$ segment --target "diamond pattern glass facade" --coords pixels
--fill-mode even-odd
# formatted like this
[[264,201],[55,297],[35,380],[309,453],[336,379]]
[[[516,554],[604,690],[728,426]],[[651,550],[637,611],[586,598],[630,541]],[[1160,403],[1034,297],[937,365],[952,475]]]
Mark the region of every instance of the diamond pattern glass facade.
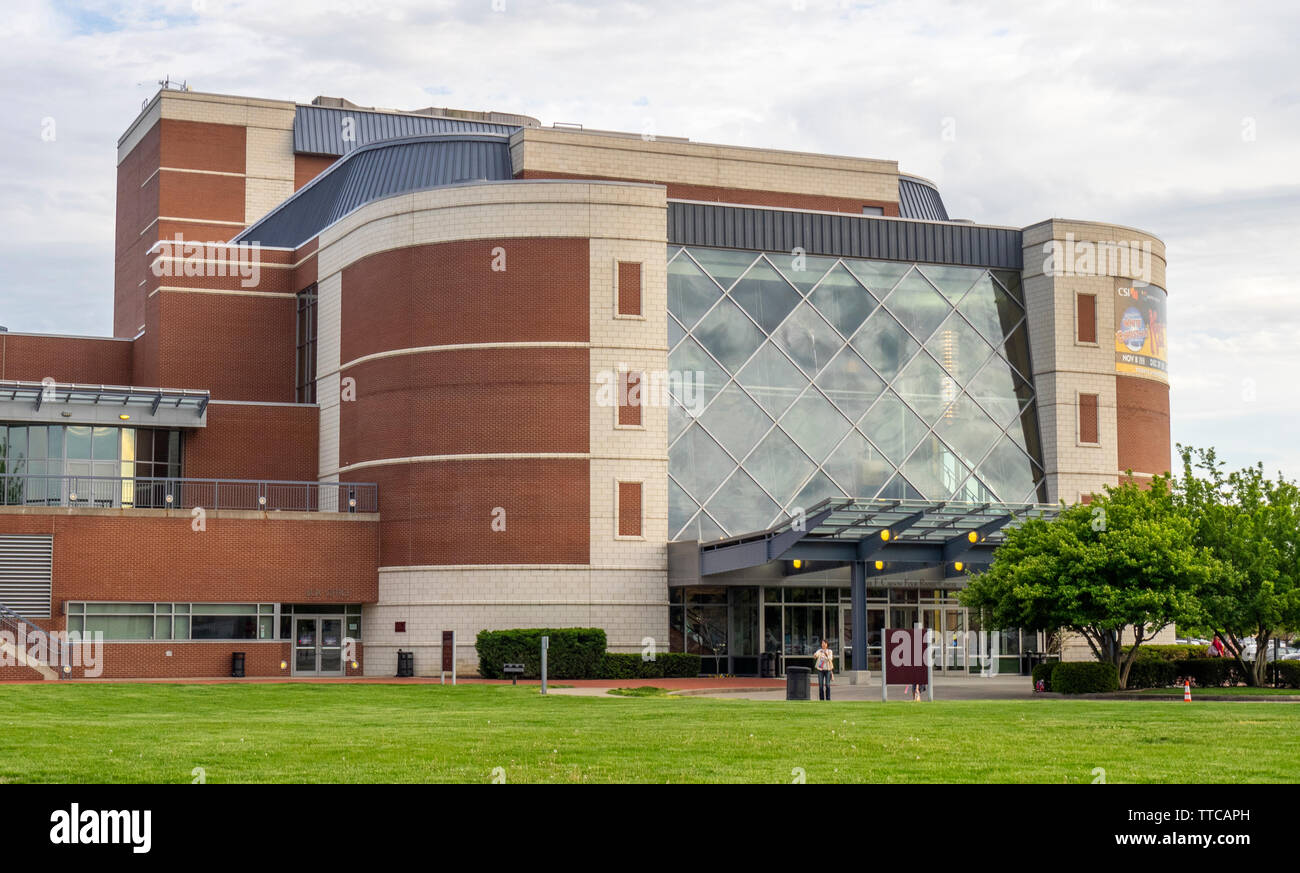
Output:
[[1027,335],[1018,274],[997,270],[673,246],[668,249],[669,369],[693,374],[693,397],[674,397],[670,411],[669,490],[670,536],[674,539],[710,539],[764,529],[794,510],[830,497],[1036,502],[1046,499]]

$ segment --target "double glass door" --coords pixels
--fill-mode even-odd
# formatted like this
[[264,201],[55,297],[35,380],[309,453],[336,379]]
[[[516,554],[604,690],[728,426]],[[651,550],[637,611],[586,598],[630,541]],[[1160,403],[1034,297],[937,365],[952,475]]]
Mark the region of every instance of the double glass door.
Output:
[[294,615],[294,676],[334,676],[343,675],[343,617]]

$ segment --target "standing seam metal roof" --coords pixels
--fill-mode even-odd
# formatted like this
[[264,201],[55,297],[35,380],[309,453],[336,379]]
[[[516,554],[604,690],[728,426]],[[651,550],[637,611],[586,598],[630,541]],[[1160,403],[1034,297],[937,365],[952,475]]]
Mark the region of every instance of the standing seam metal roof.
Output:
[[917,178],[899,175],[899,217],[934,221],[948,221],[949,217],[938,190],[930,183]]
[[[295,153],[334,156],[345,155],[374,142],[413,136],[445,134],[472,134],[509,135],[520,128],[516,126],[445,117],[389,113],[355,109],[299,105],[296,112],[293,131]],[[349,138],[343,138],[346,130]],[[344,123],[350,118],[351,125]]]
[[332,165],[300,190],[239,235],[233,242],[258,244],[275,247],[296,247],[317,235],[323,229],[364,204],[393,195],[469,181],[504,181],[512,178],[508,136],[449,134],[392,140],[361,147]]

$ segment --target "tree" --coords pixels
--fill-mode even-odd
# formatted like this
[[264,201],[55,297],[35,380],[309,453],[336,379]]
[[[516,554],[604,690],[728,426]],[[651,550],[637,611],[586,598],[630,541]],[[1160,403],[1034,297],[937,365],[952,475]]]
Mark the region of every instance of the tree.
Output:
[[[1250,685],[1264,685],[1267,675],[1267,650],[1272,640],[1300,627],[1300,488],[1282,477],[1267,479],[1260,464],[1226,474],[1213,449],[1199,450],[1178,445],[1183,465],[1182,477],[1175,482],[1174,500],[1194,527],[1197,542],[1217,558],[1215,570],[1197,592],[1203,618],[1189,627],[1219,636]],[[1243,639],[1253,635],[1257,648],[1253,662],[1245,661]]]
[[[1116,665],[1123,689],[1140,647],[1173,622],[1186,623],[1200,618],[1195,593],[1210,575],[1213,558],[1193,542],[1194,526],[1172,501],[1168,477],[1157,476],[1147,490],[1132,482],[1110,488],[1091,503],[1064,508],[1055,519],[1032,518],[1008,532],[987,571],[974,574],[960,598],[966,607],[980,611],[986,624],[997,628],[1022,627],[1037,630],[1066,629],[1082,635],[1098,660]],[[1133,634],[1133,646],[1124,647],[1123,634],[1129,628]]]

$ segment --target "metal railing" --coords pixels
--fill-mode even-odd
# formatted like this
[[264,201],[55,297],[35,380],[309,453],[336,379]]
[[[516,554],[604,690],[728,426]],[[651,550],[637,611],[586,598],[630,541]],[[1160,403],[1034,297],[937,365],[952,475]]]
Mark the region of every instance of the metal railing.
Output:
[[0,473],[0,505],[118,508],[234,510],[355,513],[377,512],[377,484],[357,483],[179,478],[28,475]]
[[[48,662],[51,658],[56,665],[68,664],[68,647],[64,641],[52,635],[41,626],[0,603],[0,630],[6,631],[11,638],[10,642],[25,655],[31,652],[34,644],[38,651],[43,649],[44,659],[34,658],[26,664],[39,672],[44,669],[54,669]],[[65,671],[59,673],[60,677],[66,675]]]

